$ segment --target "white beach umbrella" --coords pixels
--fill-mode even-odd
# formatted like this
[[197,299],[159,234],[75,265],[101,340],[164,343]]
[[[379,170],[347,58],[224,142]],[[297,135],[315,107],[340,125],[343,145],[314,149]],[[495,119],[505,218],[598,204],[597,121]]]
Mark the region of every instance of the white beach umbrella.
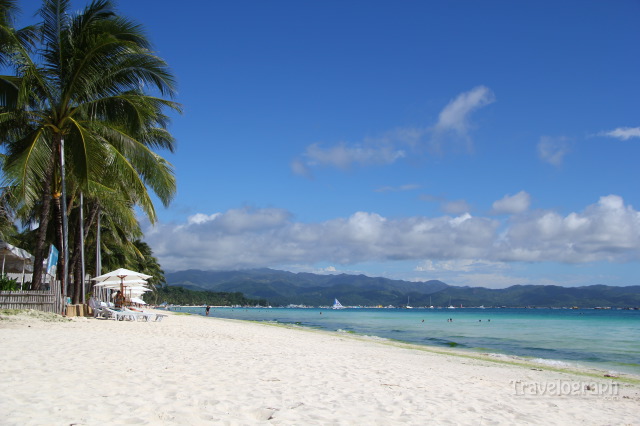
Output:
[[133,286],[142,287],[146,287],[148,284],[146,280],[138,279],[129,279],[131,280],[124,279],[126,280],[109,281],[105,281],[94,284],[94,287],[101,287],[111,289],[115,289],[120,288],[121,283],[125,287],[135,287]]
[[145,287],[129,287],[125,290],[128,291],[130,294],[135,295],[140,295],[146,292],[153,291],[149,288]]
[[[148,292],[152,290],[150,288],[142,287],[125,287],[125,291],[124,295],[128,295],[131,300],[135,297],[140,296],[146,292]],[[113,287],[115,288],[106,288],[112,290],[118,289],[117,288],[117,287]],[[116,293],[114,293],[111,297],[115,297]]]
[[120,268],[115,270],[99,276],[92,279],[98,283],[119,282],[120,290],[124,296],[125,286],[125,279],[128,279],[130,283],[133,280],[146,280],[153,277],[136,271],[129,270],[124,268]]
[[93,278],[94,281],[99,282],[111,281],[115,281],[119,282],[126,279],[130,280],[139,279],[146,280],[153,277],[139,272],[133,271],[123,268],[118,269],[110,272]]
[[119,289],[124,296],[126,293],[133,294],[130,290],[132,289],[136,289],[136,294],[141,294],[146,291],[152,291],[147,287],[147,283],[145,280],[137,279],[132,280],[112,281],[106,281],[98,283],[93,286],[98,289],[110,290],[114,290]]

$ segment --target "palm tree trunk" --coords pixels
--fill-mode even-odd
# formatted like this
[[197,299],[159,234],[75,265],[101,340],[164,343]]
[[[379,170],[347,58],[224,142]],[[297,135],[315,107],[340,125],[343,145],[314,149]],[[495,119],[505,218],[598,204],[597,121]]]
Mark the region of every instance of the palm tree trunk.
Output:
[[65,296],[71,293],[68,288],[69,272],[68,268],[69,262],[68,226],[67,196],[66,187],[65,161],[64,148],[64,137],[60,137],[59,149],[61,186],[61,209],[60,214],[62,221],[62,229],[63,253],[62,257],[63,261],[61,266],[63,271],[63,279],[61,283],[63,290]]
[[64,138],[58,133],[54,133],[53,138],[55,156],[54,160],[60,168],[60,193],[56,187],[53,197],[54,201],[54,212],[56,236],[61,248],[58,263],[58,276],[60,279],[62,296],[64,298],[73,293],[73,289],[69,287],[68,276],[69,278],[68,267],[68,239],[66,221],[66,200],[65,185],[64,162]]
[[73,294],[73,304],[84,303],[82,296],[82,287],[84,283],[81,260],[81,234],[85,240],[87,239],[91,226],[95,220],[100,206],[96,203],[90,204],[90,211],[83,227],[80,223],[81,218],[78,214],[78,224],[75,228],[73,249],[72,254],[70,257],[70,268],[73,272],[73,281],[75,286]]
[[73,293],[71,287],[68,294],[72,294],[73,303],[76,304],[83,303],[81,296],[83,283],[82,274],[82,269],[80,252],[81,248],[80,240],[82,235],[80,221],[80,217],[79,215],[77,227],[75,226],[73,251],[69,262],[70,268],[73,272]]
[[32,279],[32,288],[35,290],[42,290],[43,263],[45,258],[45,247],[48,224],[49,224],[51,205],[51,195],[53,171],[55,167],[55,156],[52,156],[43,178],[42,201],[39,220],[39,226],[37,234],[36,246],[34,256],[34,267]]
[[84,285],[84,281],[82,278],[82,266],[79,255],[77,261],[71,264],[73,272],[73,281],[74,285],[73,302],[75,304],[80,304],[85,302],[82,299],[82,286]]
[[70,293],[66,285],[66,278],[64,273],[65,267],[64,267],[66,260],[64,255],[63,240],[62,214],[61,201],[61,193],[54,193],[53,199],[55,223],[56,239],[61,248],[58,260],[58,264],[57,275],[61,282],[61,289],[63,297],[66,297]]

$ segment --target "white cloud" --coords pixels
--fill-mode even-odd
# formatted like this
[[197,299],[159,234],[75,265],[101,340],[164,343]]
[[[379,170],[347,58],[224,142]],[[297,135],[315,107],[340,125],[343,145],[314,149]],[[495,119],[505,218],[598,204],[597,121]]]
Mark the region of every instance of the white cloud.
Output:
[[448,201],[443,203],[441,207],[444,212],[450,214],[460,214],[469,212],[471,209],[468,203],[464,200],[455,200],[453,201]]
[[552,137],[544,136],[540,138],[537,148],[539,157],[542,161],[544,161],[555,166],[559,166],[562,164],[564,157],[569,151],[569,139],[564,137]]
[[291,168],[294,173],[301,176],[310,177],[312,167],[334,167],[345,170],[354,165],[365,166],[391,164],[406,156],[405,150],[395,148],[392,144],[362,144],[350,145],[343,143],[325,148],[320,144],[316,143],[308,146],[302,157],[294,160],[291,164]]
[[[452,275],[451,274],[452,280],[445,280],[445,282],[461,286],[482,287],[494,289],[504,288],[516,285],[529,283],[528,279],[518,276],[514,276],[496,272],[482,272],[480,273],[467,273]],[[546,284],[557,285],[560,283],[554,282],[549,282],[546,280],[537,280],[535,284],[548,285]]]
[[416,271],[445,272],[470,272],[489,269],[493,270],[506,268],[505,264],[501,262],[494,262],[478,259],[455,259],[453,260],[439,261],[427,260],[423,262],[416,267]]
[[525,212],[499,220],[473,216],[467,213],[459,216],[387,218],[373,212],[357,212],[346,218],[337,218],[317,223],[295,222],[291,213],[280,209],[235,209],[223,213],[194,215],[183,224],[160,224],[145,231],[147,241],[166,270],[197,269],[231,269],[299,264],[350,265],[366,262],[386,262],[431,259],[432,264],[425,263],[422,268],[474,268],[499,262],[545,262],[576,263],[602,261],[621,262],[640,260],[640,213],[624,203],[620,196],[608,195],[581,211],[564,215],[548,210]]
[[482,107],[489,105],[495,101],[495,97],[492,91],[488,88],[484,86],[478,86],[469,91],[462,93],[450,102],[440,113],[438,122],[434,128],[437,133],[448,132],[453,132],[461,137],[467,137],[469,126],[469,117],[472,112]]
[[627,140],[633,138],[640,138],[640,127],[621,127],[615,129],[611,131],[605,132],[600,133],[600,135],[619,139],[623,140]]
[[302,160],[298,159],[294,159],[291,163],[291,169],[294,174],[305,177],[309,178],[313,176],[311,172],[307,166]]
[[438,203],[440,204],[440,208],[444,213],[451,214],[460,214],[467,213],[471,211],[471,207],[469,203],[465,200],[447,200],[446,197],[436,195],[428,194],[421,194],[418,198],[424,201],[429,202]]
[[435,261],[428,260],[422,262],[415,268],[414,273],[423,276],[414,278],[418,281],[423,281],[426,279],[438,279],[451,285],[493,288],[503,288],[518,284],[529,283],[526,279],[518,276],[514,276],[509,265],[502,262],[495,262],[477,259],[455,259],[457,260]]
[[438,122],[431,128],[410,127],[395,129],[375,138],[363,138],[362,142],[327,144],[315,143],[307,146],[302,154],[291,162],[290,166],[293,173],[301,176],[310,177],[312,168],[325,167],[333,167],[344,170],[354,166],[371,166],[392,164],[401,159],[409,156],[408,150],[413,153],[418,152],[426,137],[433,136],[432,146],[442,144],[442,139],[449,135],[464,139],[467,143],[471,142],[468,136],[469,125],[469,119],[472,112],[495,101],[493,93],[486,86],[478,86],[470,91],[462,93],[454,99],[440,112]]
[[494,202],[492,206],[494,213],[499,214],[514,214],[521,213],[527,210],[530,206],[531,198],[529,194],[525,191],[521,191],[516,194],[512,196],[510,195],[506,195],[501,199]]
[[420,185],[414,184],[404,184],[406,185],[396,186],[398,187],[390,186],[384,186],[376,189],[375,191],[378,192],[399,192],[410,191],[415,190],[420,188]]
[[615,195],[601,197],[597,204],[589,206],[581,213],[574,212],[564,216],[552,211],[541,211],[514,219],[500,244],[500,253],[496,255],[504,260],[576,262],[607,261],[623,262],[640,259],[640,213],[630,206],[626,206],[622,198]]
[[183,225],[161,224],[145,232],[147,242],[151,245],[164,268],[171,270],[194,268],[207,269],[229,269],[270,266],[286,264],[312,264],[323,262],[331,264],[347,265],[368,261],[383,261],[399,259],[433,258],[459,256],[469,257],[483,254],[484,247],[490,245],[498,223],[489,219],[475,218],[467,214],[459,217],[446,216],[438,218],[414,217],[402,219],[388,219],[374,213],[358,212],[347,218],[338,218],[319,223],[303,223],[291,221],[291,214],[273,209],[233,210],[215,215],[215,219],[207,221],[192,220]]
[[396,150],[390,146],[368,147],[359,145],[353,146],[348,146],[345,144],[340,144],[326,149],[317,144],[311,144],[307,149],[305,155],[310,165],[329,165],[344,169],[348,168],[353,164],[365,165],[386,164],[392,163],[405,156],[405,152],[401,150]]
[[187,222],[189,224],[202,224],[210,221],[215,220],[215,218],[219,216],[219,212],[211,215],[207,215],[199,213],[188,217]]

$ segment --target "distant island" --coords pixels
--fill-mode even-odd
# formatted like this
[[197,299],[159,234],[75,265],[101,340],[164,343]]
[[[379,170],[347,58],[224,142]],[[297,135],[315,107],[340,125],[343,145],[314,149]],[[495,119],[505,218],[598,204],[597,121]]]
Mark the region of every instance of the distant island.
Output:
[[242,293],[247,299],[259,300],[272,306],[286,306],[291,304],[311,306],[327,306],[333,303],[334,298],[338,298],[344,306],[406,306],[409,300],[413,307],[431,306],[442,307],[450,305],[468,307],[480,306],[489,307],[525,307],[640,308],[640,286],[628,286],[624,287],[601,285],[594,285],[578,287],[567,287],[548,285],[516,285],[502,289],[491,289],[480,287],[466,287],[452,286],[437,280],[415,282],[360,275],[339,274],[335,275],[322,275],[310,273],[295,273],[264,268],[235,271],[217,271],[185,270],[165,274],[168,286],[200,291],[231,293]]

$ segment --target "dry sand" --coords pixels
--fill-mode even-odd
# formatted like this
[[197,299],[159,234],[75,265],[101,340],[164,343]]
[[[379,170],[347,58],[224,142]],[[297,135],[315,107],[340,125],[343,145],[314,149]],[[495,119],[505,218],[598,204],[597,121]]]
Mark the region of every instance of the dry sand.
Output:
[[352,425],[439,424],[640,424],[640,382],[622,382],[612,391],[610,378],[588,376],[438,353],[351,336],[229,320],[170,314],[164,321],[149,323],[79,318],[56,323],[37,319],[0,320],[0,425],[25,425],[178,424],[183,425],[216,424]]

